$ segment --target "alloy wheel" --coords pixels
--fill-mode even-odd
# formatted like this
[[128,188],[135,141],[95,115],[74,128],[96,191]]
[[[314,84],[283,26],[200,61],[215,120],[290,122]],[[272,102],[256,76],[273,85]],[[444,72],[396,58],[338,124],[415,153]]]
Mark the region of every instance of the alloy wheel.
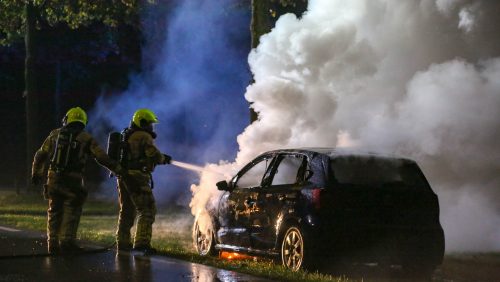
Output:
[[284,266],[294,271],[299,270],[303,263],[304,255],[304,243],[302,235],[299,229],[295,227],[291,227],[286,233],[283,240],[282,245],[282,261]]
[[210,253],[211,252],[212,242],[213,237],[210,229],[206,232],[202,232],[199,227],[198,223],[196,223],[195,230],[195,242],[197,250],[200,255],[204,256]]

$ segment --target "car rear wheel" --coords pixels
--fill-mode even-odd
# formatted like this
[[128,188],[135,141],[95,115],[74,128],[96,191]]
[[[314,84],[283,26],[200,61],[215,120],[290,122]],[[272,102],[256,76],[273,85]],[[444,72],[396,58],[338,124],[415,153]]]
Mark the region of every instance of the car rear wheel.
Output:
[[216,255],[215,244],[215,239],[213,230],[212,225],[210,221],[205,221],[201,222],[198,220],[196,220],[194,225],[193,232],[193,240],[194,246],[198,254],[202,256],[211,256]]
[[281,259],[283,266],[293,271],[298,271],[304,264],[305,255],[304,248],[304,238],[303,234],[299,228],[295,226],[292,226],[288,228],[283,237],[281,247]]

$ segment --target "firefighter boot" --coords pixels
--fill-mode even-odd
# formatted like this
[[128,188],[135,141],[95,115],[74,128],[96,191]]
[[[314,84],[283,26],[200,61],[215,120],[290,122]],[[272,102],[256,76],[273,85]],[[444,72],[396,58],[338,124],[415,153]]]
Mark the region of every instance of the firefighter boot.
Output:
[[135,251],[143,252],[145,256],[146,255],[153,255],[157,253],[157,250],[149,245],[138,245],[133,248],[134,252]]
[[128,251],[132,250],[132,244],[130,243],[117,242],[116,247],[117,245],[117,251]]
[[59,246],[60,248],[60,253],[66,255],[77,254],[83,252],[84,249],[76,244],[74,241],[64,241],[66,242],[61,242]]

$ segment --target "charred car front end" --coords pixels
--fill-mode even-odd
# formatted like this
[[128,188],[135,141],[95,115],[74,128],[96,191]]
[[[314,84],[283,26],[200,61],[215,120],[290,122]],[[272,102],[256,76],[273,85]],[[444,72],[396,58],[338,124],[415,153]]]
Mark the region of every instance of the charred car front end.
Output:
[[439,221],[439,206],[437,197],[415,162],[408,159],[371,154],[341,151],[329,148],[275,150],[264,153],[249,163],[228,182],[218,182],[217,187],[223,191],[217,206],[205,215],[210,219],[195,222],[194,231],[195,246],[201,255],[216,254],[219,250],[279,258],[285,267],[295,271],[303,267],[315,268],[320,264],[342,261],[373,262],[401,265],[422,272],[432,272],[437,265],[441,264],[444,252],[444,233]]

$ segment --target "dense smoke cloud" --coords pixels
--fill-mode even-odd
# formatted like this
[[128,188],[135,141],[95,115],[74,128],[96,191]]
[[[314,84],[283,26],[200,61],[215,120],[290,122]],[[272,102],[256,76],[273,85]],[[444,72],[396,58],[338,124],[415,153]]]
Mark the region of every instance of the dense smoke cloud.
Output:
[[[496,29],[500,24],[500,4],[495,1],[426,0],[416,1],[372,1],[310,0],[308,12],[300,19],[291,14],[282,16],[270,33],[261,37],[261,44],[249,55],[249,63],[256,82],[248,87],[245,96],[259,115],[259,120],[246,128],[238,138],[240,150],[234,164],[224,164],[234,170],[263,151],[284,147],[347,146],[400,154],[417,160],[440,199],[442,224],[445,230],[447,251],[484,250],[500,250],[500,129],[500,41]],[[208,199],[207,193],[216,193],[214,186],[215,179],[202,175],[201,185],[192,187],[195,194],[192,205],[195,215],[200,209],[200,198]]]

